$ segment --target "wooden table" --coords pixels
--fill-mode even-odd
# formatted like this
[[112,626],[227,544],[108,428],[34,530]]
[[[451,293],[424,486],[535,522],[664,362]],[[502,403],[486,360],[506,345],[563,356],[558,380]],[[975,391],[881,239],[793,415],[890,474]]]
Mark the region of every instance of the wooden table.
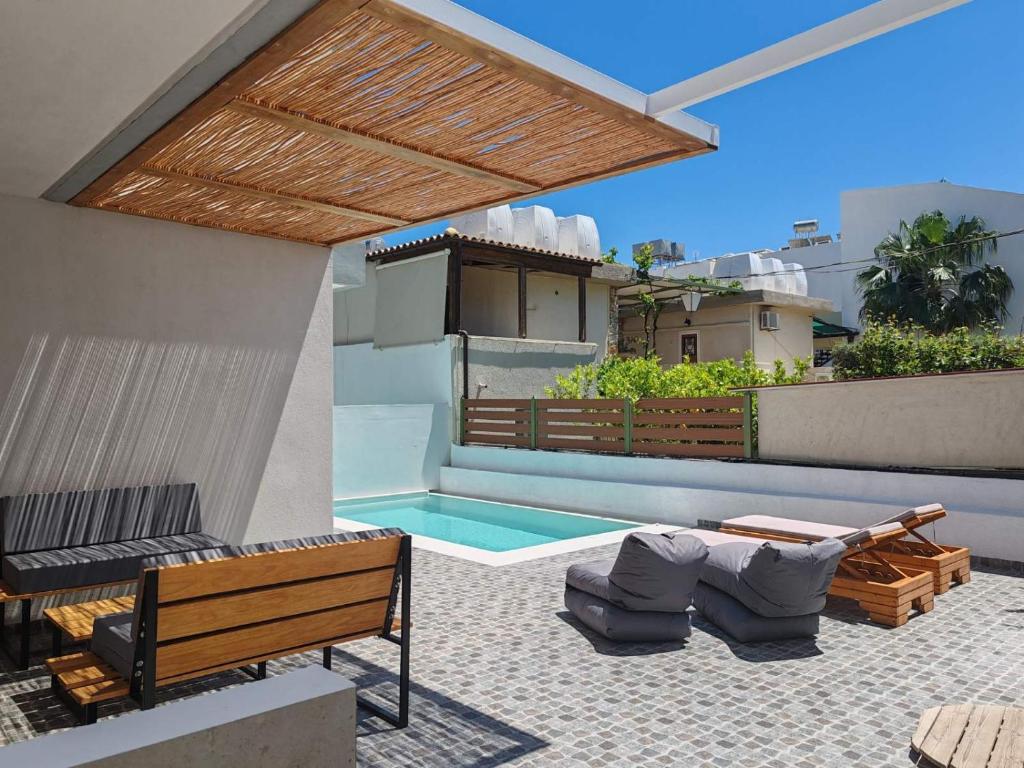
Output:
[[91,639],[93,630],[93,619],[100,617],[134,610],[135,596],[123,596],[44,609],[44,615],[51,625],[53,646],[51,654],[55,657],[62,655],[62,642],[65,635],[74,644],[85,643]]
[[925,761],[920,764],[938,766],[942,768],[1020,768],[1024,763],[1024,708],[990,705],[958,704],[932,708],[924,712],[910,745]]

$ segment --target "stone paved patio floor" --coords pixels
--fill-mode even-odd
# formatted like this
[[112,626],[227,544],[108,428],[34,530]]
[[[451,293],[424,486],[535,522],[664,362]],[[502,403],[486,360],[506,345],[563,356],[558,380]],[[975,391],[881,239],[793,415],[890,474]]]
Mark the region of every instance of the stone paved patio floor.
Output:
[[[452,768],[496,766],[737,766],[793,768],[910,766],[908,741],[922,709],[947,702],[1024,704],[1024,579],[994,572],[975,572],[973,581],[937,598],[935,610],[894,631],[863,622],[855,608],[839,600],[827,608],[818,640],[750,645],[735,643],[698,617],[688,642],[656,645],[614,645],[582,629],[562,608],[562,578],[571,561],[614,556],[615,546],[496,568],[416,550],[413,581],[414,611],[411,725],[401,733],[373,718],[360,719],[358,745],[360,766],[442,766]],[[62,705],[50,692],[43,666],[19,672],[0,666],[0,744],[23,739],[74,724]],[[398,647],[378,640],[363,640],[336,648],[336,669],[355,680],[371,697],[393,701]],[[238,672],[164,690],[162,701],[245,681]],[[318,653],[269,665],[271,674],[318,661]],[[101,718],[131,708],[108,705],[100,710]],[[49,639],[42,632],[37,639],[41,653]]]

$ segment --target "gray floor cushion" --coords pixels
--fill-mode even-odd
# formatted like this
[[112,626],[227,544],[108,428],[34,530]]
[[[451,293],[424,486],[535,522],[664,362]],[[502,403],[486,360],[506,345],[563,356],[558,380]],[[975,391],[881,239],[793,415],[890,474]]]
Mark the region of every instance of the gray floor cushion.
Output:
[[635,611],[682,612],[689,607],[693,590],[709,551],[704,543],[693,537],[683,534],[665,534],[633,533],[624,538],[616,559],[572,565],[567,571],[566,580],[567,585],[607,601],[623,609]]
[[745,643],[812,637],[817,634],[819,627],[819,615],[815,613],[800,616],[770,617],[759,616],[733,597],[704,583],[700,583],[694,591],[693,602],[697,611],[706,619],[740,642]]
[[2,577],[15,592],[23,594],[57,589],[79,587],[131,579],[138,576],[139,566],[144,559],[159,555],[222,546],[224,542],[201,532],[177,535],[22,553],[3,557]]
[[608,639],[623,642],[647,642],[681,640],[690,636],[690,616],[684,612],[662,612],[625,610],[603,599],[567,585],[564,599],[566,608],[587,627]]
[[723,543],[712,547],[701,571],[699,580],[732,596],[758,615],[766,617],[800,616],[818,612],[824,607],[827,593],[839,561],[848,548],[837,539],[824,539],[816,542],[796,543],[759,541]]
[[104,660],[127,680],[130,680],[132,666],[134,658],[134,644],[132,638],[132,628],[133,616],[132,612],[123,612],[93,619],[93,634],[90,644],[90,650]]

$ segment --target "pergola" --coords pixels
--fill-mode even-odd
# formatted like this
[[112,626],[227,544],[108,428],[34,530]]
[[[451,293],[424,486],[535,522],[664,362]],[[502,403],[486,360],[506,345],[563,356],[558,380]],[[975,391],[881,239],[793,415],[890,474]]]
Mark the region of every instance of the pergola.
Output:
[[645,114],[646,96],[454,5],[433,0],[322,0],[124,155],[104,166],[98,157],[88,158],[47,196],[95,208],[317,244],[352,241],[465,212],[716,150],[718,129],[680,112],[658,117]]

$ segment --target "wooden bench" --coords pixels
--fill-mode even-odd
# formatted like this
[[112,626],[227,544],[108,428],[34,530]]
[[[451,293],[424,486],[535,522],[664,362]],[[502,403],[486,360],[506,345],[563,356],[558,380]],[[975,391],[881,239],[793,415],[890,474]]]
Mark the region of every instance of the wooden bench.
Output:
[[[107,627],[94,625],[93,650],[48,659],[53,689],[86,724],[96,721],[98,703],[130,696],[145,710],[154,706],[157,688],[231,669],[243,669],[256,677],[264,677],[268,660],[322,648],[324,666],[329,668],[334,644],[377,635],[401,646],[398,715],[363,699],[358,704],[401,729],[408,723],[411,548],[411,537],[396,529],[326,536],[314,545],[255,552],[230,547],[225,555],[194,562],[143,565],[133,613],[106,617],[131,632],[122,657],[98,641],[111,635]],[[92,608],[67,611],[57,617],[77,627]],[[400,586],[400,621],[394,620]]]

